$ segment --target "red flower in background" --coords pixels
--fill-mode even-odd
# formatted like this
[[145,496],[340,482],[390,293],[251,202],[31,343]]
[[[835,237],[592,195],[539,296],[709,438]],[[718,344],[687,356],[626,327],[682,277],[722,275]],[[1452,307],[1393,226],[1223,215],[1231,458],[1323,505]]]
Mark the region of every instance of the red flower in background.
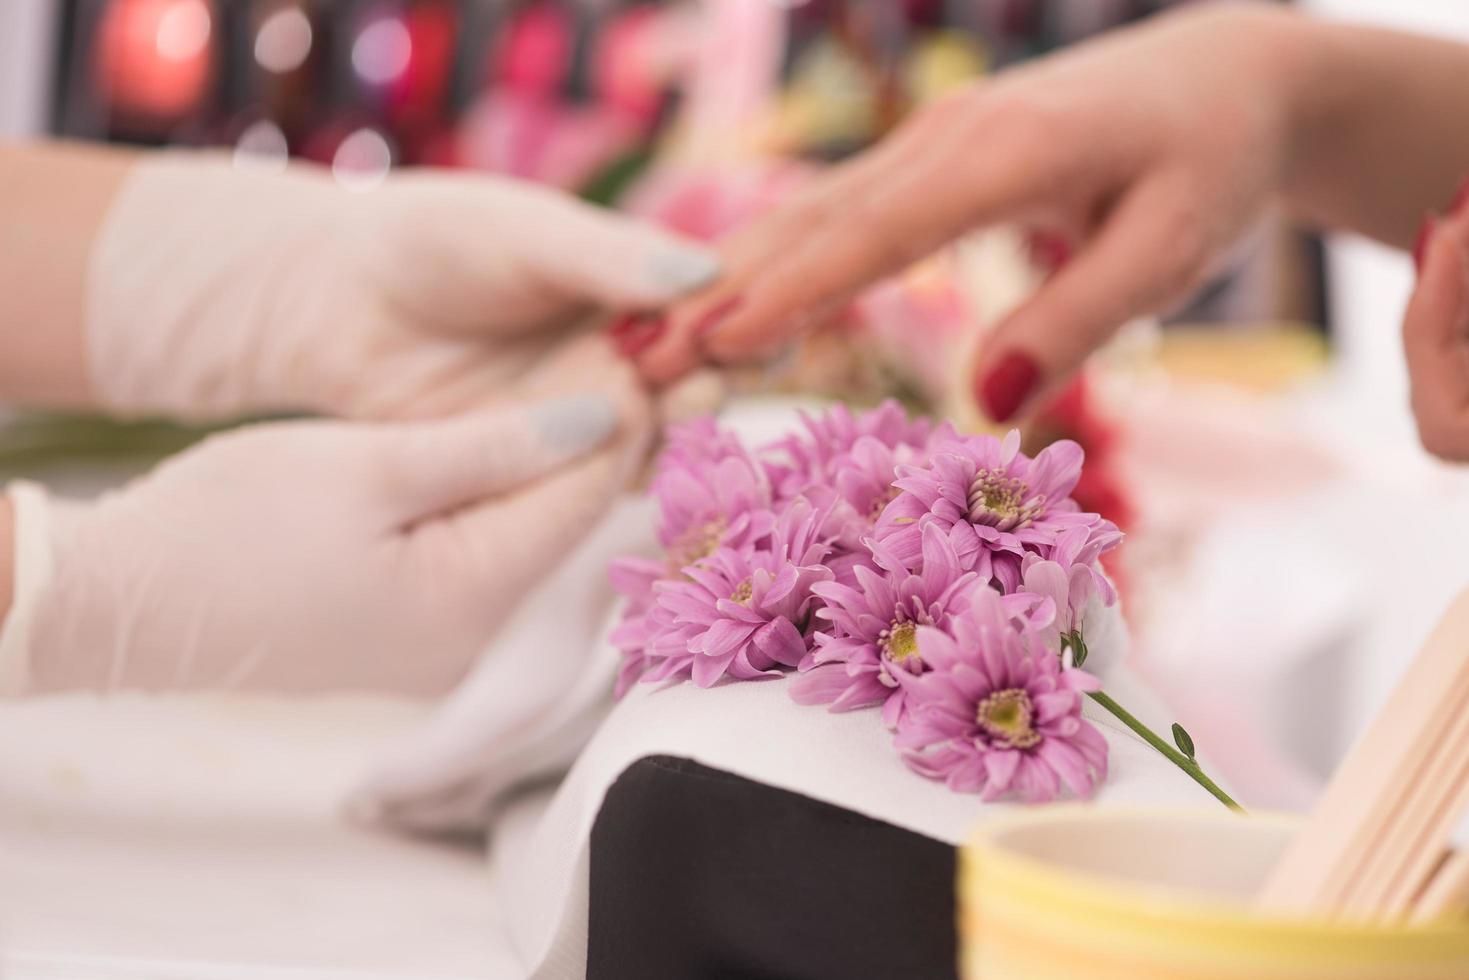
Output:
[[[1136,513],[1119,472],[1117,449],[1120,429],[1114,422],[1096,409],[1086,376],[1081,374],[1038,414],[1027,440],[1031,451],[1060,439],[1071,439],[1080,444],[1085,452],[1086,464],[1071,494],[1083,510],[1100,514],[1124,530],[1132,528]],[[1103,556],[1103,565],[1121,592],[1126,592],[1122,564],[1119,559],[1122,547]]]

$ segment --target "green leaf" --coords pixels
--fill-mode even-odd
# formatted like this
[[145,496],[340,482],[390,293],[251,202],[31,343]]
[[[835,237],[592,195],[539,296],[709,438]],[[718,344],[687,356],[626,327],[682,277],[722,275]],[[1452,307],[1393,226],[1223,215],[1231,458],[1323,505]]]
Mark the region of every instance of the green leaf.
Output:
[[1195,759],[1195,747],[1192,739],[1188,732],[1178,723],[1173,723],[1172,728],[1172,733],[1175,743],[1181,752],[1191,761]]
[[1089,651],[1080,631],[1073,631],[1071,635],[1072,640],[1073,660],[1073,666],[1079,668],[1083,666],[1089,656]]

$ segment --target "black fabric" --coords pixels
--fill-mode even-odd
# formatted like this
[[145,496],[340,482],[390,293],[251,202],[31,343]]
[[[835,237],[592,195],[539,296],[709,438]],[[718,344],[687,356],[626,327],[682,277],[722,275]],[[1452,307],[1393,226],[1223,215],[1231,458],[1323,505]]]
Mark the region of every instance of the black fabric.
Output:
[[956,977],[957,965],[954,890],[956,853],[949,845],[844,809],[679,758],[653,755],[631,765],[607,791],[590,838],[588,980],[656,980],[705,977],[720,980],[881,980]]

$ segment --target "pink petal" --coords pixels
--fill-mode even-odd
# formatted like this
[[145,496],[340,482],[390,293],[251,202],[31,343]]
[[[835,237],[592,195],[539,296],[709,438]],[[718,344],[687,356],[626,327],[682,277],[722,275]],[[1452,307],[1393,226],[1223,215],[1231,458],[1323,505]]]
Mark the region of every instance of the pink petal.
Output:
[[992,789],[997,797],[1008,791],[1022,759],[1020,752],[1012,749],[996,749],[985,752],[983,757],[988,778],[987,798],[995,798],[988,795]]
[[851,678],[846,674],[844,664],[829,664],[816,667],[791,677],[788,682],[788,691],[792,700],[801,705],[830,704],[852,684]]
[[1037,749],[1037,753],[1059,776],[1062,781],[1077,795],[1083,797],[1090,796],[1094,789],[1094,785],[1091,769],[1081,752],[1064,741],[1049,738],[1044,740]]
[[703,656],[695,657],[692,664],[692,681],[701,688],[711,687],[723,677],[729,665],[733,661],[735,653],[732,649],[728,654],[718,657]]
[[702,636],[699,649],[708,657],[721,658],[733,655],[738,648],[744,645],[757,630],[756,626],[746,622],[724,619],[714,621]]
[[779,617],[756,632],[753,637],[754,645],[772,662],[789,667],[796,667],[807,652],[806,641],[790,621]]

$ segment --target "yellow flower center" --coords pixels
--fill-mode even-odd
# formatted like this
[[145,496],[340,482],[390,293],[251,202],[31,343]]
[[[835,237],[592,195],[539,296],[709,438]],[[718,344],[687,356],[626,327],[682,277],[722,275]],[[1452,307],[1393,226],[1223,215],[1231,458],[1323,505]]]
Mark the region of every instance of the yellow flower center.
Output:
[[918,656],[918,644],[916,638],[916,624],[912,622],[902,622],[893,625],[887,632],[887,637],[884,644],[888,657],[898,665]]
[[694,564],[712,555],[719,548],[726,525],[721,517],[702,524],[691,527],[676,539],[668,551],[670,563],[675,570]]
[[752,582],[749,580],[745,580],[738,585],[730,597],[731,601],[741,604],[747,604],[752,597]]
[[1002,530],[1010,530],[1025,526],[1040,512],[1044,505],[1044,497],[1028,498],[1028,488],[1019,480],[996,471],[981,470],[972,481],[967,498],[970,519],[977,523],[990,524]]
[[1033,705],[1026,691],[1019,689],[1008,689],[990,694],[980,702],[976,713],[978,725],[1000,746],[1023,749],[1032,747],[1041,741],[1042,736],[1032,728]]

